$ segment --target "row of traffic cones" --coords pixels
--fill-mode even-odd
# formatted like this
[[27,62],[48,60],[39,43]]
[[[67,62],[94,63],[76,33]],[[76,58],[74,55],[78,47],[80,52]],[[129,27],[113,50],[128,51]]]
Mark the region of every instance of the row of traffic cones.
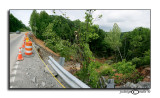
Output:
[[24,41],[22,45],[22,47],[19,47],[19,51],[18,55],[17,60],[22,61],[20,60],[24,60],[24,59],[22,55],[21,50],[23,48],[25,48],[25,41],[29,41],[28,35],[28,31],[27,33],[26,31],[24,39],[23,41]]

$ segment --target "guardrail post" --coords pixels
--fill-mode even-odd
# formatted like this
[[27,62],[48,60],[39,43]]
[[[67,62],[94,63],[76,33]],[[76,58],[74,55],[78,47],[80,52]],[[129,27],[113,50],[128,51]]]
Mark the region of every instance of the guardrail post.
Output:
[[114,79],[108,79],[107,89],[108,88],[115,88]]
[[62,67],[63,65],[64,67],[65,59],[64,57],[60,57],[59,62],[59,63]]
[[53,68],[57,73],[70,87],[75,88],[90,88],[90,87],[74,76],[66,70],[57,62],[50,56],[49,55],[49,60],[48,61],[51,65]]

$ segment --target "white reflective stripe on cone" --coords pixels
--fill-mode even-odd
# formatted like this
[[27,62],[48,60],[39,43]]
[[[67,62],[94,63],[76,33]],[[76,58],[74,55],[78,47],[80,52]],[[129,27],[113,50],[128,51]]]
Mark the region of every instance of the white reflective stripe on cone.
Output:
[[32,46],[26,46],[25,44],[25,48],[32,48]]
[[32,51],[25,51],[25,53],[32,53]]

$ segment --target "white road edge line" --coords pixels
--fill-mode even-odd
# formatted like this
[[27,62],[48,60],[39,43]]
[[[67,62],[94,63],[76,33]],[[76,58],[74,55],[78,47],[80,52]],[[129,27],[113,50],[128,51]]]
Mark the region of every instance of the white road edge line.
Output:
[[17,71],[18,70],[12,70],[14,71],[10,74],[12,75],[16,75]]
[[13,84],[15,80],[15,76],[10,78],[10,83],[12,83],[13,81]]
[[18,67],[18,65],[14,65],[16,66],[13,68],[17,69]]

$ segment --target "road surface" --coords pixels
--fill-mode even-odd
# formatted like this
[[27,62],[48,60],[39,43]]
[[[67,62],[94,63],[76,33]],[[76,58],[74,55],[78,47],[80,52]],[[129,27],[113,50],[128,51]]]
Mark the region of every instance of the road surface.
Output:
[[[24,49],[21,50],[24,60],[22,61],[17,61],[17,59],[19,48],[20,47],[22,46],[24,37],[25,36],[25,32],[24,32],[20,34],[18,34],[14,33],[10,34],[10,82],[9,87],[12,88],[63,88],[57,81],[50,73],[42,62],[34,49],[32,51],[33,55],[28,57],[25,55],[24,54]],[[67,88],[68,88],[68,84],[67,86],[62,79],[58,76],[57,75],[57,79]],[[52,67],[48,65],[52,73],[52,74],[56,75],[57,74],[53,69]]]
[[14,33],[10,34],[10,73],[13,71],[11,70],[13,67],[13,66],[16,62],[17,57],[18,53],[19,46],[20,47],[21,47],[23,43],[24,35],[25,37],[25,32],[20,33],[22,34],[18,34]]

